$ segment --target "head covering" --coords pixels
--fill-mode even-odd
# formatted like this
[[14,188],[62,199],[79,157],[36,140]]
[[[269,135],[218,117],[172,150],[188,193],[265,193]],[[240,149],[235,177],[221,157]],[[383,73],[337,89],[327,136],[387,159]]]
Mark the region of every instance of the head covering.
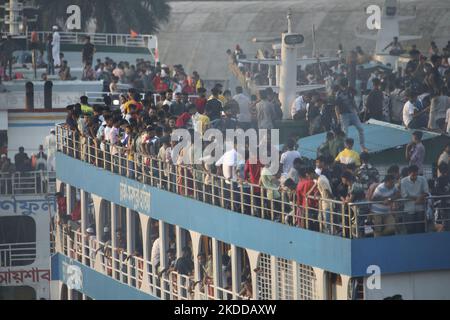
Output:
[[90,234],[94,234],[94,229],[92,227],[88,227],[90,228],[87,228],[86,232]]
[[55,25],[51,28],[56,31],[57,30],[59,29],[58,26]]
[[55,133],[55,129],[54,128],[50,130],[50,133]]
[[104,233],[106,233],[110,231],[109,227],[105,226],[103,230]]
[[2,154],[1,157],[2,158],[6,158],[6,154]]

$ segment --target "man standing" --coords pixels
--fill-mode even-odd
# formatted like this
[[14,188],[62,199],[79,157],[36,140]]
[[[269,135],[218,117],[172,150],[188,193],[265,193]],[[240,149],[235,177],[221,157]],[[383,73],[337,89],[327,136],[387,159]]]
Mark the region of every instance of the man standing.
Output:
[[383,183],[379,184],[376,188],[371,199],[376,202],[372,204],[371,209],[373,214],[374,230],[374,236],[376,237],[384,235],[391,235],[395,233],[395,229],[394,227],[396,219],[391,212],[394,205],[393,201],[399,197],[400,193],[395,184],[395,177],[388,174],[385,178]]
[[402,115],[403,113],[403,123],[406,128],[408,128],[412,129],[417,128],[417,124],[414,117],[417,115],[418,109],[416,105],[417,97],[415,93],[410,90],[409,89],[406,93],[408,100],[404,105]]
[[26,171],[27,163],[30,160],[27,154],[27,153],[24,152],[24,147],[20,146],[22,147],[19,147],[19,151],[15,156],[14,162],[16,167],[16,170],[20,172],[22,172]]
[[409,165],[417,165],[419,174],[423,175],[423,164],[425,156],[425,148],[423,144],[422,143],[422,139],[423,133],[419,131],[415,131],[412,135],[412,142],[407,145],[406,150],[406,160],[409,161]]
[[47,42],[46,41],[47,60],[47,73],[50,75],[55,75],[54,65],[53,52],[53,45],[52,47],[53,40],[52,35],[48,35]]
[[348,79],[344,78],[340,81],[340,89],[337,93],[336,98],[336,108],[335,106],[336,115],[339,120],[341,124],[342,129],[345,133],[347,137],[348,133],[348,127],[352,125],[355,126],[358,131],[359,135],[360,144],[362,151],[368,151],[365,146],[364,131],[358,115],[356,104],[354,100],[354,96],[353,92],[349,89]]
[[[12,80],[12,74],[13,54],[15,47],[14,42],[11,35],[8,35],[6,40],[2,43],[1,49],[4,53],[5,59],[5,68],[8,67],[9,80]],[[6,69],[5,71],[5,75],[6,73]]]
[[53,31],[54,31],[52,39],[52,54],[55,68],[61,66],[60,53],[60,35],[58,31],[58,26],[54,25],[56,26],[53,26]]
[[220,95],[220,91],[218,88],[214,88],[210,91],[212,91],[212,98],[210,98],[207,102],[205,106],[205,114],[209,117],[211,122],[213,121],[221,118],[221,114],[223,110],[223,105],[221,101],[219,95]]
[[290,170],[293,166],[294,162],[294,160],[301,157],[300,153],[296,150],[295,149],[296,144],[294,140],[290,139],[287,143],[286,145],[287,147],[287,151],[282,154],[280,160],[280,162],[282,166],[282,173],[287,175]]
[[250,106],[251,102],[249,98],[243,93],[243,89],[241,86],[237,86],[239,87],[236,87],[236,95],[232,98],[238,103],[239,107],[239,111],[240,111],[237,118],[240,126],[244,129],[246,130],[250,128],[251,120]]
[[50,129],[50,135],[46,136],[44,144],[46,149],[47,149],[47,169],[50,173],[51,172],[56,170],[55,162],[56,148],[56,142],[55,129]]
[[85,45],[83,46],[82,53],[82,58],[83,66],[86,66],[87,64],[92,66],[93,62],[93,57],[96,50],[95,46],[90,42],[90,36],[87,36]]
[[308,108],[308,106],[311,100],[311,96],[310,92],[300,96],[296,98],[291,107],[291,115],[294,120],[298,120],[302,119],[302,120],[306,119],[306,115]]
[[370,92],[367,97],[366,106],[365,119],[367,120],[372,118],[377,120],[384,121],[383,114],[383,103],[384,97],[383,93],[380,89],[381,81],[377,78],[372,79],[373,88]]
[[265,129],[270,130],[274,128],[274,119],[273,110],[270,103],[267,99],[267,94],[265,90],[262,90],[259,92],[260,100],[256,105],[257,113],[258,129]]
[[353,150],[354,140],[351,138],[347,138],[345,141],[345,149],[339,153],[335,159],[335,161],[340,163],[344,165],[354,164],[359,167],[361,164],[360,157],[358,153]]
[[424,231],[424,220],[425,198],[429,193],[429,187],[426,178],[418,175],[419,169],[416,165],[411,165],[408,169],[409,175],[401,180],[400,185],[401,194],[402,198],[410,200],[404,203],[404,221],[408,233],[419,233]]

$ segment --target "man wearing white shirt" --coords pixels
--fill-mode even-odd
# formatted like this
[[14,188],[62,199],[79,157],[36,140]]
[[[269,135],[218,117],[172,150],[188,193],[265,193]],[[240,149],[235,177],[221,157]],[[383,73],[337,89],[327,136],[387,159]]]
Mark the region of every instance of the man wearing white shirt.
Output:
[[450,136],[450,108],[449,108],[446,113],[446,117],[447,129],[446,127],[447,134],[449,134]]
[[296,150],[294,150],[295,146],[295,141],[291,140],[289,140],[287,144],[287,151],[282,154],[280,160],[281,165],[282,163],[282,173],[286,175],[287,175],[290,170],[293,166],[294,160],[301,157],[300,153]]
[[307,93],[295,99],[293,105],[292,103],[291,111],[291,115],[293,119],[297,120],[306,118],[306,114],[308,109],[308,106],[311,100],[311,93]]
[[236,95],[232,98],[238,103],[240,112],[238,115],[238,121],[242,128],[246,130],[246,129],[250,128],[251,119],[251,115],[250,110],[251,100],[243,93],[243,89],[241,86],[237,86],[239,87],[236,87]]
[[416,100],[416,96],[414,93],[410,92],[407,95],[408,99],[403,108],[403,124],[404,124],[406,128],[414,128],[414,116],[417,111],[417,107],[415,105]]
[[223,193],[222,195],[225,200],[224,205],[225,208],[233,210],[233,205],[236,205],[236,201],[240,200],[237,192],[233,192],[238,188],[236,183],[237,179],[237,167],[239,163],[238,154],[236,150],[236,140],[230,150],[230,146],[226,146],[228,151],[224,153],[220,159],[216,162],[216,166],[222,166],[222,174],[225,179],[225,183],[223,186]]
[[160,238],[158,237],[153,243],[151,251],[151,261],[150,261],[152,265],[154,275],[157,272],[160,264],[160,253],[161,255],[160,248]]
[[236,150],[236,143],[234,143],[233,148],[222,155],[216,163],[216,166],[222,166],[223,177],[228,181],[225,182],[230,183],[229,180],[236,180],[237,176],[236,174],[236,170],[238,163],[238,154]]
[[52,54],[54,62],[54,66],[56,67],[60,67],[61,66],[60,55],[60,35],[58,31],[58,26],[53,26],[53,31],[54,31],[52,39]]
[[55,171],[55,164],[56,146],[56,142],[55,129],[51,129],[50,134],[51,135],[46,136],[45,140],[44,145],[47,151],[47,167],[48,171]]
[[332,199],[333,195],[332,190],[329,179],[324,175],[320,174],[316,182],[317,188],[320,194],[321,198],[319,209],[319,216],[318,218],[320,222],[322,231],[326,233],[330,233],[331,231],[330,219],[330,215],[332,207],[331,202],[327,199]]

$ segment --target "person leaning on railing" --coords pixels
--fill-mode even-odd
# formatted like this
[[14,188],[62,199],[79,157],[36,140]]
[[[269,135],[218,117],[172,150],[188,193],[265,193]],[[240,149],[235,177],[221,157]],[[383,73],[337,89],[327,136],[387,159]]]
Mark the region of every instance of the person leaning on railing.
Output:
[[406,225],[406,229],[408,233],[419,233],[425,231],[425,200],[429,193],[428,183],[425,177],[418,175],[419,169],[416,165],[411,165],[408,170],[409,175],[401,180],[400,185],[402,198],[408,199],[404,205],[404,209],[405,213],[403,219]]
[[450,183],[449,166],[446,162],[442,162],[438,165],[438,169],[441,175],[435,180],[434,186],[433,195],[437,196],[435,205],[437,210],[437,216],[435,228],[436,231],[450,231]]
[[400,192],[395,185],[395,177],[391,175],[386,175],[383,182],[377,186],[373,194],[372,199],[374,202],[371,206],[372,220],[375,237],[394,234],[396,231],[394,227],[396,223],[396,218],[393,214],[396,205],[394,201],[400,197]]

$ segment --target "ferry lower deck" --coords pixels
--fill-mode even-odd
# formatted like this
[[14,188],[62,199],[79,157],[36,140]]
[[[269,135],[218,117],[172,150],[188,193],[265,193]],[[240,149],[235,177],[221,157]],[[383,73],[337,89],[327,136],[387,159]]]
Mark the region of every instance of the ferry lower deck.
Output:
[[81,215],[79,223],[66,226],[57,224],[56,239],[56,253],[52,259],[53,299],[166,299],[181,300],[202,299],[206,300],[225,299],[301,299],[382,299],[400,294],[403,299],[449,299],[450,271],[449,232],[434,232],[425,225],[422,232],[411,234],[400,232],[390,236],[366,237],[357,231],[364,226],[353,225],[350,211],[332,212],[331,233],[322,228],[310,228],[315,223],[322,225],[320,221],[306,218],[307,225],[299,226],[288,222],[288,214],[264,201],[259,206],[251,201],[248,208],[236,199],[246,197],[246,193],[226,192],[219,180],[217,186],[208,192],[203,186],[186,182],[181,189],[171,185],[171,179],[164,181],[162,172],[142,158],[133,164],[133,169],[120,158],[114,160],[112,156],[75,140],[63,127],[58,127],[57,189],[65,193],[67,200],[67,215],[78,209]]

